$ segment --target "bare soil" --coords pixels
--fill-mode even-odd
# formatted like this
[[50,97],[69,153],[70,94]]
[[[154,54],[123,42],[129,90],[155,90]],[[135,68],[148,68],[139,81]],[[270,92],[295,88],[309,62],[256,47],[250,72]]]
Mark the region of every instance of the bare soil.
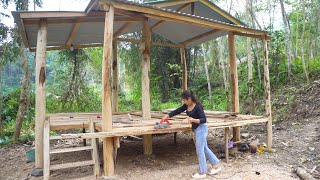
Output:
[[[275,153],[252,154],[249,152],[245,153],[239,152],[235,149],[231,150],[229,163],[224,162],[224,156],[223,130],[210,130],[208,138],[209,146],[217,156],[221,159],[223,167],[223,171],[216,175],[207,177],[207,179],[231,179],[236,180],[241,179],[245,180],[254,179],[300,179],[293,171],[296,167],[301,167],[308,171],[316,168],[311,174],[316,178],[320,178],[320,117],[304,120],[306,121],[296,120],[288,121],[274,125],[273,141],[274,145]],[[177,140],[177,144],[174,144],[173,138],[173,134],[159,135],[153,137],[153,155],[143,155],[142,141],[130,139],[123,139],[118,154],[115,167],[116,175],[112,178],[119,179],[141,180],[146,179],[190,179],[191,174],[197,171],[197,158],[193,141],[190,133],[178,133]],[[0,179],[43,179],[40,177],[32,177],[30,174],[34,166],[34,162],[26,163],[25,152],[32,147],[24,144],[15,144],[0,148]],[[82,167],[63,170],[51,171],[51,179],[75,179],[92,174],[92,167]],[[78,152],[74,153],[53,155],[51,158],[52,163],[70,162],[90,159],[90,152]],[[249,136],[242,140],[249,142],[258,138],[260,142],[265,142],[266,133],[265,126],[256,125],[242,128],[242,133],[249,133]],[[61,148],[61,146],[81,146],[81,141],[71,141],[67,142],[56,142],[51,145],[55,148]]]

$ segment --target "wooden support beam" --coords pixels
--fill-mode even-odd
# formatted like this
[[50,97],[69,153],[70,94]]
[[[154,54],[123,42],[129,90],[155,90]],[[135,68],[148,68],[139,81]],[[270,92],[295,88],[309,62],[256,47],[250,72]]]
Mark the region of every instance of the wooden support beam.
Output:
[[117,41],[115,38],[113,41],[113,61],[112,68],[113,72],[112,95],[112,108],[113,112],[117,112],[118,110],[118,69],[117,52]]
[[215,29],[216,30],[212,30],[203,34],[197,36],[187,40],[181,43],[181,44],[186,45],[190,43],[206,37],[213,35],[219,32],[221,32],[221,30]]
[[43,140],[43,144],[44,158],[43,177],[44,180],[49,180],[50,176],[50,120],[48,116],[45,120],[44,125]]
[[148,18],[143,15],[139,13],[125,10],[121,9],[116,9],[115,12],[115,14],[125,16],[139,20],[146,21],[148,21]]
[[155,46],[160,46],[169,47],[182,48],[185,46],[178,44],[167,43],[157,42],[152,42],[151,44]]
[[230,131],[229,127],[226,127],[225,130],[225,155],[226,163],[228,163],[229,159],[229,150],[228,146],[229,136]]
[[[229,48],[229,52],[230,72],[230,77],[232,93],[232,112],[237,112],[238,114],[240,110],[239,101],[239,91],[238,80],[237,65],[236,61],[235,42],[235,37],[233,33],[234,32],[229,32],[228,38]],[[240,139],[240,127],[234,127],[233,130],[233,141],[239,141]]]
[[238,25],[242,25],[239,21],[234,18],[229,14],[218,7],[213,5],[209,2],[206,0],[200,0],[200,2],[212,9],[217,12],[222,16],[229,20],[235,24]]
[[36,80],[35,84],[36,88],[36,92],[35,119],[35,168],[43,168],[43,139],[44,123],[46,116],[46,57],[47,35],[47,24],[45,20],[41,20],[38,31],[37,40],[36,63]]
[[[106,12],[105,19],[104,33],[103,50],[102,76],[102,131],[107,132],[112,130],[112,118],[111,95],[111,68],[112,50],[113,34],[114,12],[114,7],[111,5],[108,12]],[[104,172],[105,176],[112,176],[114,173],[113,145],[113,138],[103,138],[103,152]]]
[[180,48],[181,59],[182,73],[182,90],[187,90],[187,70],[186,61],[185,52],[185,48],[183,47],[184,48]]
[[267,127],[267,149],[271,150],[272,148],[272,120],[271,105],[270,86],[269,70],[268,53],[267,42],[267,38],[264,38],[263,41],[263,46],[264,58],[263,56],[264,62],[264,89],[265,107],[265,113],[268,118]]
[[66,42],[66,47],[69,48],[70,48],[75,35],[76,35],[77,32],[80,26],[80,23],[75,23],[77,24],[74,24],[72,29]]
[[[148,23],[149,22],[143,22],[142,38],[143,38],[144,43],[142,49],[142,79],[142,118],[145,119],[151,119],[151,114],[150,95],[150,56],[151,48],[150,50],[151,42],[151,29]],[[144,154],[148,155],[152,154],[152,135],[143,135],[143,140]]]
[[120,27],[118,31],[114,33],[113,37],[116,38],[120,35],[132,25],[132,22],[128,22],[126,23],[121,27]]
[[139,6],[134,6],[115,1],[101,0],[101,2],[108,2],[114,5],[115,8],[131,11],[139,11],[137,12],[145,13],[144,16],[162,20],[170,20],[170,21],[183,23],[190,24],[195,24],[198,26],[203,26],[210,27],[216,29],[222,29],[228,31],[232,31],[243,32],[261,34],[261,35],[266,33],[266,31],[257,30],[244,27],[240,26],[236,26],[227,24],[219,23],[205,19],[195,18],[196,17],[191,17],[181,14],[169,12],[152,8],[141,7]]
[[176,0],[174,1],[167,1],[159,2],[151,3],[151,5],[153,5],[157,7],[163,7],[174,6],[176,5],[190,3],[200,1],[198,0]]
[[247,33],[235,32],[234,31],[234,35],[242,36],[247,37],[255,38],[260,39],[264,39],[265,37],[268,39],[266,40],[271,40],[271,37],[270,36],[266,36],[266,33],[265,35],[259,35]]
[[[162,20],[160,21],[151,27],[152,32],[153,31],[157,28],[158,28],[167,21]],[[190,6],[190,3],[186,3],[188,4],[185,4],[180,7],[175,11],[177,12],[181,12],[185,9],[188,8],[189,4]]]

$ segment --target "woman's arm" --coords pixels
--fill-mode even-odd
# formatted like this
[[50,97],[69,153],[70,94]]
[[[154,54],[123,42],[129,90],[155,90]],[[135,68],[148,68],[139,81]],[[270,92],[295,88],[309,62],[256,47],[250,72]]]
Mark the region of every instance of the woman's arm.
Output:
[[187,107],[185,104],[175,110],[170,112],[169,114],[164,117],[164,119],[167,119],[174,116],[179,114],[183,112],[187,109]]

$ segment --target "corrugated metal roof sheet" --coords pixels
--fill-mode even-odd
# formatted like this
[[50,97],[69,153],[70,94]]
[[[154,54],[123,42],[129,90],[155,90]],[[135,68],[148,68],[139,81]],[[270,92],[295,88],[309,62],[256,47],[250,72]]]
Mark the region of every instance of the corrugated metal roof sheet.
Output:
[[[124,0],[111,0],[109,1],[135,6],[154,9],[173,13],[221,24],[226,24],[230,26],[243,27],[234,24],[229,20],[222,16],[218,13],[200,2],[195,2],[195,9],[196,15],[187,14],[191,12],[191,7],[186,8],[183,12],[176,12],[174,11],[182,5],[178,5],[165,8],[159,8],[152,5],[135,3]],[[163,37],[176,43],[181,43],[189,39],[191,39],[205,33],[214,30],[211,28],[183,23],[167,21],[153,31]],[[101,19],[100,22],[82,22],[76,34],[72,43],[77,45],[82,44],[91,44],[102,43],[103,40],[104,24],[103,20],[105,16],[97,16],[90,19]],[[47,42],[48,46],[64,46],[68,38],[73,26],[73,23],[66,23],[62,24],[48,24],[48,40]],[[22,22],[20,16],[20,12],[12,12],[14,18],[21,32],[23,28],[25,28],[26,36],[22,35],[25,42],[28,40],[31,48],[36,46],[37,33],[38,29],[37,25],[22,27]],[[219,33],[199,39],[187,45],[186,47],[191,47],[202,43],[214,38],[227,34],[227,31],[220,31]],[[141,32],[142,26],[141,22],[136,21],[126,30],[122,34],[137,32]],[[99,12],[100,8],[97,0],[91,0],[86,10],[86,13]],[[114,21],[114,33],[125,23],[120,21]],[[160,20],[149,18],[148,21],[151,26],[160,21]],[[40,14],[47,12],[39,12]]]

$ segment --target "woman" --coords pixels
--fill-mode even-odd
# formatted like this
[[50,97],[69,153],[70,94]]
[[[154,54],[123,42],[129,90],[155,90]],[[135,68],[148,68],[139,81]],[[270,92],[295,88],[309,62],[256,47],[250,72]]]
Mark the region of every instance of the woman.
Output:
[[[192,125],[192,129],[195,134],[195,138],[196,150],[198,156],[199,166],[199,172],[192,175],[193,178],[206,178],[206,173],[212,175],[217,173],[222,170],[219,164],[219,160],[208,147],[207,142],[208,128],[206,124],[206,117],[202,106],[196,98],[192,91],[182,91],[181,97],[184,103],[181,107],[171,112],[163,118],[167,119],[174,116],[186,111],[186,113],[189,117],[187,119]],[[207,166],[206,157],[211,162],[212,168],[208,173],[207,171]]]

